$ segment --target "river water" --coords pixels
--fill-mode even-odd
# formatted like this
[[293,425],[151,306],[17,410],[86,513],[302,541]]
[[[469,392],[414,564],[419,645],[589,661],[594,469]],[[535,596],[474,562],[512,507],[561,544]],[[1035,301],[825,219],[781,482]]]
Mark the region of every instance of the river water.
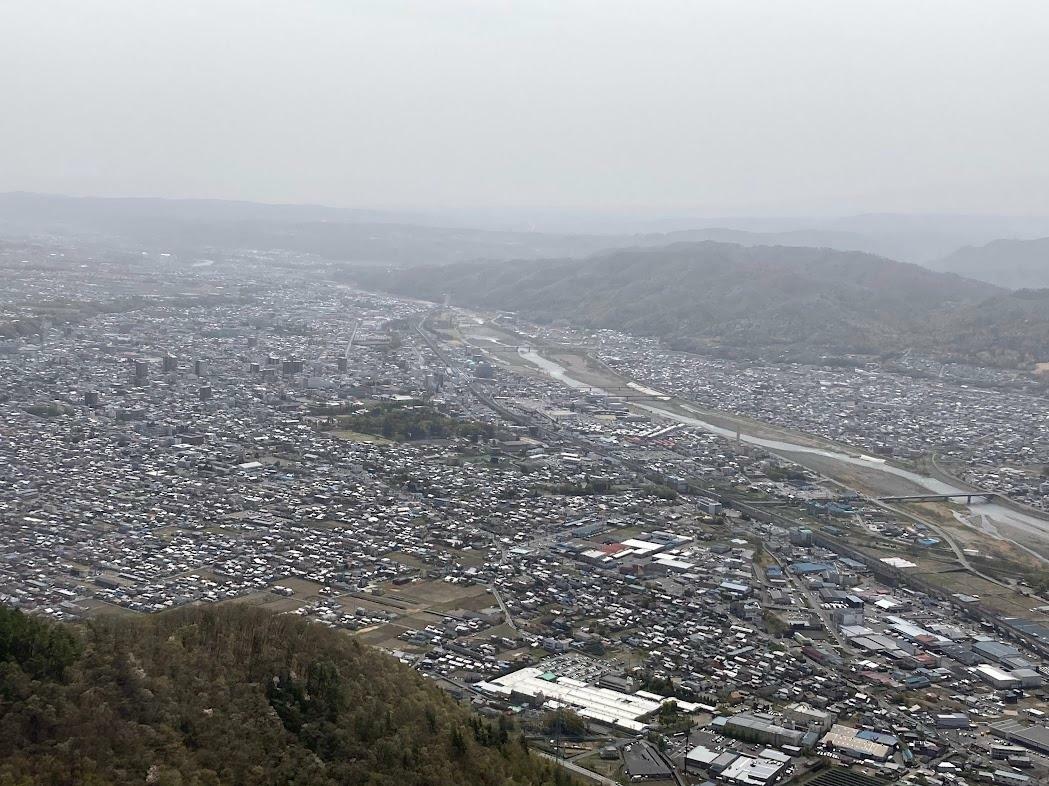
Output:
[[[810,454],[902,478],[934,494],[970,493],[971,489],[964,488],[889,464],[885,460],[863,455],[856,455],[789,442],[758,437],[741,430],[740,440],[777,454]],[[969,525],[1002,538],[1010,539],[997,528],[1003,526],[1043,539],[1049,538],[1049,521],[994,502],[978,502],[967,506],[969,514],[962,516]],[[599,388],[573,378],[566,368],[532,350],[519,349],[521,358],[539,367],[551,377],[575,389],[585,389],[602,392]],[[687,416],[650,404],[635,401],[635,406],[663,417],[725,437],[734,439],[737,431],[712,424],[697,417]]]

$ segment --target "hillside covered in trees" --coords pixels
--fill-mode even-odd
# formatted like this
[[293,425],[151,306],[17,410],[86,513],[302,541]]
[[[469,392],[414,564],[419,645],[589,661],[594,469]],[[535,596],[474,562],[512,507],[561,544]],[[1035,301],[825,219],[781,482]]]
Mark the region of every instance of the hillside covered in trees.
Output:
[[372,401],[355,408],[348,407],[334,408],[327,406],[314,407],[314,415],[327,415],[332,427],[380,437],[396,441],[408,441],[459,437],[470,438],[492,438],[496,430],[492,425],[473,421],[456,419],[443,414],[428,405],[412,401]]
[[56,625],[0,608],[0,785],[61,784],[84,786],[119,784],[195,785],[254,784],[444,786],[448,784],[518,786],[569,783],[564,771],[535,759],[504,725],[475,718],[409,668],[343,634],[295,617],[238,606],[191,608],[145,619],[100,618],[78,627]]
[[1049,287],[1049,237],[1034,239],[1002,239],[978,246],[966,246],[955,251],[937,262],[939,268],[1006,287],[1017,288]]
[[[1010,365],[1042,361],[1038,339],[1049,325],[1049,311],[1037,299],[1024,301],[1025,308],[1002,309],[981,305],[1010,294],[992,285],[859,252],[844,252],[823,248],[735,245],[726,242],[678,243],[658,249],[624,249],[587,258],[501,263],[489,262],[354,273],[364,285],[439,301],[447,294],[460,305],[516,311],[538,322],[563,319],[588,327],[620,329],[638,335],[662,337],[673,348],[743,357],[761,355],[812,361],[825,354],[885,355],[912,348],[952,356],[986,355],[985,360]],[[1004,355],[1000,341],[1003,334],[1016,337]]]

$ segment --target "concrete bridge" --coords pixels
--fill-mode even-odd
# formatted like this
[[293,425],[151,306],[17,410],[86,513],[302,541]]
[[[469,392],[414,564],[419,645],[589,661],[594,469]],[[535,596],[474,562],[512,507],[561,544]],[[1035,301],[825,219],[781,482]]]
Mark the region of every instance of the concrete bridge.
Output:
[[966,504],[972,504],[974,499],[986,502],[990,502],[999,497],[998,493],[986,492],[960,492],[951,494],[932,494],[897,496],[881,497],[876,500],[880,502],[927,502],[960,500],[964,499]]

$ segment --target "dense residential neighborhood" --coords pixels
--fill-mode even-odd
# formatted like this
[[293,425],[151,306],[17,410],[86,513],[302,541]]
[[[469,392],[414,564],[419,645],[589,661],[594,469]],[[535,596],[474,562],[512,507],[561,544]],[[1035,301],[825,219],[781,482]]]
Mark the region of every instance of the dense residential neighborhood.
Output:
[[[1023,473],[1045,459],[1040,400],[1020,390],[987,396],[967,383],[865,369],[752,366],[670,352],[651,341],[609,332],[587,333],[361,291],[306,272],[295,255],[236,255],[187,265],[157,256],[84,265],[75,252],[43,246],[5,248],[2,264],[10,276],[0,317],[9,328],[0,347],[0,601],[27,612],[69,621],[109,614],[154,614],[194,604],[243,603],[325,624],[394,655],[485,717],[512,719],[545,755],[598,782],[762,783],[1042,783],[1049,772],[1046,678],[1049,673],[1049,603],[1008,558],[904,500],[865,494],[743,435],[674,418],[671,399],[824,438],[879,460],[916,461],[929,445],[975,488],[1041,507],[1045,486]],[[556,359],[567,346],[591,353],[593,368],[637,381],[617,386],[577,380]],[[962,517],[989,502],[936,503]]]

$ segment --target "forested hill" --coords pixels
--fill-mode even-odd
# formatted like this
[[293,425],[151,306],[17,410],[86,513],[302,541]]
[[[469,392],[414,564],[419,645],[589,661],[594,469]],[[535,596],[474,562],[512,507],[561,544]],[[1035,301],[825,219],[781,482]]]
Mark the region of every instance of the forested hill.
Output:
[[564,771],[535,759],[503,726],[479,719],[458,706],[433,685],[392,658],[364,646],[348,636],[298,618],[241,607],[187,609],[143,619],[100,618],[78,627],[58,626],[0,608],[0,785],[9,786],[35,784],[198,786],[225,784],[328,786],[357,784],[377,786],[514,786],[569,783]]
[[937,268],[1012,288],[1040,288],[1049,287],[1049,237],[1037,239],[1009,239],[997,240],[982,246],[966,246],[936,262]]
[[476,263],[375,272],[360,279],[365,284],[438,301],[448,293],[455,304],[513,310],[541,321],[564,317],[588,326],[620,329],[640,335],[659,336],[682,348],[879,354],[934,340],[928,333],[934,319],[943,326],[943,316],[972,306],[1002,291],[991,285],[868,254],[807,247],[745,246],[716,242],[679,243],[656,249],[624,249],[588,258],[500,263]]

